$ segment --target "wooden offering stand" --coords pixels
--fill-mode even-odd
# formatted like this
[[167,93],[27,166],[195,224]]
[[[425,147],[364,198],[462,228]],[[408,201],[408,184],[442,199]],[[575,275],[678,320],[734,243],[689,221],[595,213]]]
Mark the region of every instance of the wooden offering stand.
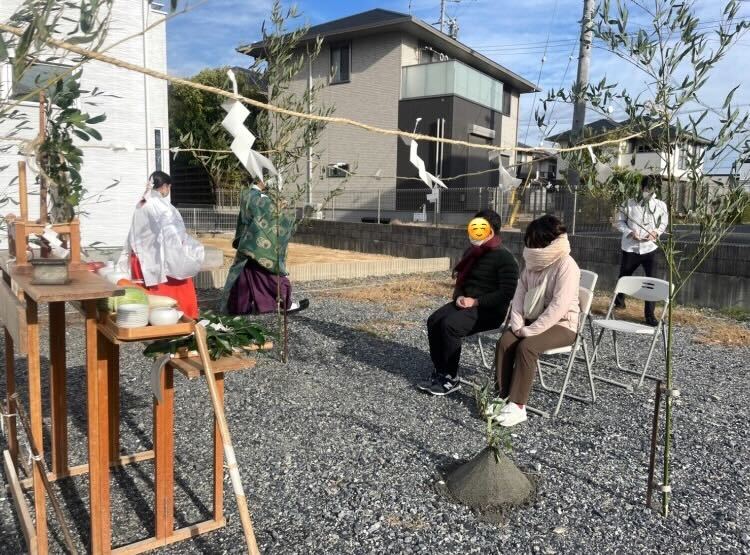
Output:
[[[20,218],[10,215],[6,218],[8,222],[9,252],[16,260],[16,267],[21,268],[29,266],[29,236],[34,235],[40,237],[49,227],[64,239],[70,252],[70,269],[76,269],[81,267],[81,247],[80,222],[76,219],[70,222],[61,224],[49,224],[46,209],[46,198],[40,208],[40,219],[36,222],[30,221],[28,215],[28,197],[26,163],[19,160],[18,165]],[[42,256],[45,257],[45,249],[42,249]]]
[[[120,454],[120,375],[119,346],[124,343],[181,337],[192,332],[192,321],[185,319],[173,326],[153,326],[131,329],[120,329],[110,315],[99,315],[97,301],[123,292],[102,278],[84,269],[70,269],[71,284],[64,286],[33,285],[31,268],[14,264],[7,253],[0,253],[0,321],[5,333],[6,392],[2,409],[8,449],[1,455],[13,502],[29,553],[48,554],[47,498],[57,510],[58,503],[48,483],[74,476],[89,475],[90,553],[140,553],[200,535],[225,526],[226,522],[223,512],[223,448],[218,424],[214,418],[213,446],[213,509],[209,520],[174,530],[174,370],[193,380],[204,373],[203,365],[198,358],[176,358],[167,363],[159,377],[160,402],[154,401],[153,449],[131,454]],[[112,520],[110,494],[110,473],[112,468],[147,461],[154,460],[155,484],[154,534],[149,538],[116,548],[112,547]],[[70,303],[83,315],[86,347],[86,400],[88,429],[88,463],[70,467],[68,453],[65,303]],[[51,417],[50,423],[51,469],[43,465],[44,428],[42,394],[39,304],[49,304],[50,395]],[[225,373],[251,368],[256,364],[252,359],[234,356],[212,361],[212,371],[223,407],[224,377]],[[26,355],[28,372],[28,410],[19,411],[15,371],[15,355]],[[27,437],[34,457],[28,465],[19,439],[17,415],[28,412],[30,425]],[[30,489],[33,502],[30,507],[25,495]],[[61,528],[71,529],[58,517]]]

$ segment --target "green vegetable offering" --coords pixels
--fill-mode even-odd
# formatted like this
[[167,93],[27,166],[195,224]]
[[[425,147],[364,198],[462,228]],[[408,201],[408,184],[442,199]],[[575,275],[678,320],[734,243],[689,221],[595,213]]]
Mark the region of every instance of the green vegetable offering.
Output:
[[[220,316],[211,311],[201,312],[198,321],[205,323],[209,353],[212,360],[216,360],[224,356],[232,355],[235,350],[249,347],[254,345],[261,346],[270,340],[274,339],[274,335],[258,324],[249,321],[241,316]],[[197,351],[197,345],[194,335],[175,339],[156,341],[148,346],[142,353],[148,357],[156,357],[163,354],[175,354],[182,349]]]

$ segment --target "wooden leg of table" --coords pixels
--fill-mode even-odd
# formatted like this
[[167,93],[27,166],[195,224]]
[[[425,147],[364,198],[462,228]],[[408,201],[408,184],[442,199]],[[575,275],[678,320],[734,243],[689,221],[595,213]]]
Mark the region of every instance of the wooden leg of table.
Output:
[[120,367],[119,363],[120,351],[119,345],[114,343],[108,343],[109,369],[109,444],[109,458],[110,462],[118,462],[120,459]]
[[109,433],[108,384],[108,365],[109,359],[106,355],[107,338],[98,333],[96,325],[96,301],[84,301],[86,320],[86,356],[88,415],[90,509],[91,519],[91,552],[97,554],[111,552],[111,520],[109,490],[109,454],[108,437]]
[[[214,492],[213,496],[214,512],[214,521],[221,521],[223,518],[223,484],[224,470],[223,465],[224,461],[223,456],[223,446],[218,421],[214,416],[214,431],[213,435],[214,449]],[[222,406],[224,402],[224,373],[216,373],[215,375],[217,390],[217,394]]]
[[162,371],[160,382],[162,401],[158,402],[154,398],[154,440],[155,462],[155,527],[157,539],[165,539],[174,532],[174,476],[173,472],[174,446],[173,430],[174,424],[174,403],[173,370],[170,365],[166,365]]
[[52,472],[59,476],[66,476],[68,467],[67,403],[66,382],[66,345],[65,322],[65,303],[61,302],[49,303],[49,335],[50,357],[50,388],[51,410],[51,450]]
[[[28,439],[33,444],[40,456],[43,456],[43,432],[41,382],[41,368],[39,334],[38,311],[37,303],[26,294],[26,311],[28,342],[28,353],[27,357],[28,373],[29,407],[32,437]],[[38,552],[44,554],[48,552],[48,543],[45,494],[40,465],[33,465],[32,473],[34,488],[34,502]]]
[[[15,415],[16,411],[16,403],[10,398],[16,393],[15,374],[15,365],[14,346],[13,339],[9,332],[4,327],[5,345],[6,388],[6,397],[8,401],[6,408],[8,415]],[[17,416],[9,416],[6,420],[6,437],[10,456],[15,468],[17,467],[18,457],[18,444],[16,423],[17,421]]]

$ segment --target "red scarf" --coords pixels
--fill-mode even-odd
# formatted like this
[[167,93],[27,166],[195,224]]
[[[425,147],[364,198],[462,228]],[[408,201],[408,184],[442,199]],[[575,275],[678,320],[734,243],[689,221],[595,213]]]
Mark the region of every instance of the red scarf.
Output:
[[502,244],[500,236],[496,234],[490,239],[481,245],[470,247],[465,253],[463,257],[454,268],[453,273],[456,278],[456,288],[460,287],[469,275],[475,264],[483,255],[492,250],[500,248]]

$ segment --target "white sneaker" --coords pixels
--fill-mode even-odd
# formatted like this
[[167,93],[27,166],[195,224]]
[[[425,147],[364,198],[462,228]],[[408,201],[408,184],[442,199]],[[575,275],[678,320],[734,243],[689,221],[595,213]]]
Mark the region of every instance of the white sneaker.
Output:
[[525,406],[521,407],[512,402],[507,404],[495,419],[501,426],[508,427],[514,426],[527,420],[527,414]]

